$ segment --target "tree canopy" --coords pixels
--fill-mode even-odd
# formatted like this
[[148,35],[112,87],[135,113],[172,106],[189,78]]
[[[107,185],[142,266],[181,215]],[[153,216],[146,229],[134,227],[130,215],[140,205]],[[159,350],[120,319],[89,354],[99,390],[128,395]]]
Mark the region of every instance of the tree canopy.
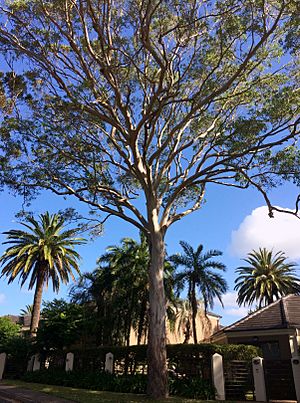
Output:
[[[149,393],[158,397],[166,395],[167,385],[164,319],[166,313],[163,278],[165,248],[164,237],[169,226],[202,206],[207,185],[214,184],[244,189],[252,186],[260,191],[268,206],[271,216],[274,209],[266,191],[287,178],[299,183],[299,149],[295,146],[299,135],[299,2],[295,0],[222,0],[218,1],[138,0],[57,0],[9,1],[1,0],[0,50],[6,63],[1,75],[0,97],[2,110],[1,143],[1,180],[26,197],[39,189],[49,189],[60,195],[71,195],[103,213],[103,221],[110,215],[115,215],[133,224],[148,236],[150,248],[149,284],[150,306],[149,374]],[[299,196],[294,213],[298,213]]]
[[19,336],[21,327],[17,324],[12,322],[9,317],[0,317],[0,349],[3,350],[8,342],[9,342],[13,339]]
[[136,206],[134,200],[143,195],[149,204],[149,193],[155,194],[161,227],[167,228],[173,222],[201,207],[207,183],[241,187],[255,186],[266,196],[265,188],[276,184],[282,178],[299,179],[299,152],[293,145],[299,130],[299,69],[295,46],[299,33],[295,22],[299,5],[297,1],[244,1],[196,2],[122,0],[118,1],[61,1],[47,2],[38,0],[30,2],[13,1],[1,6],[3,24],[0,31],[0,46],[8,67],[1,73],[3,164],[10,160],[12,169],[5,169],[5,180],[26,193],[25,185],[51,189],[58,194],[71,194],[108,214],[115,214],[145,231],[149,230],[147,213]]

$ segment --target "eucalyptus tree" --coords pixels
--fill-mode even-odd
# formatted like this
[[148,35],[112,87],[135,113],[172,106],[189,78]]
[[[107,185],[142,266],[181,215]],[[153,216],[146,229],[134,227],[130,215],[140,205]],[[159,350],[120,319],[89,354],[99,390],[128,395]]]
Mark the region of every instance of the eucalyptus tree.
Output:
[[103,213],[103,221],[110,215],[116,216],[134,225],[148,237],[151,258],[149,268],[150,320],[148,359],[149,369],[148,392],[156,397],[167,396],[167,381],[165,335],[166,308],[163,281],[166,233],[170,226],[202,206],[207,185],[212,184],[246,189],[251,186],[261,192],[269,208],[270,216],[275,208],[267,196],[267,188],[287,179],[299,180],[299,153],[295,145],[299,130],[299,73],[297,53],[299,49],[299,0],[232,0],[228,1],[172,0],[59,0],[9,1],[1,0],[0,48],[7,63],[1,77],[0,103],[3,117],[2,129],[1,180],[27,197],[32,189],[48,189],[62,196],[72,195]]
[[193,247],[186,242],[180,240],[180,245],[182,246],[184,253],[170,256],[170,261],[176,265],[184,267],[183,271],[177,274],[176,278],[178,283],[187,284],[188,288],[188,298],[192,313],[192,324],[194,343],[197,344],[197,335],[196,318],[198,310],[198,306],[197,289],[203,302],[205,313],[209,307],[213,307],[215,297],[219,300],[222,305],[222,295],[227,291],[228,287],[227,283],[223,276],[211,269],[226,271],[226,266],[222,263],[212,259],[215,257],[222,255],[222,252],[215,250],[210,250],[203,254],[203,245],[199,245],[194,251]]
[[254,302],[258,304],[258,309],[273,302],[286,295],[291,294],[300,294],[300,279],[297,275],[297,267],[296,263],[288,262],[284,252],[278,252],[274,254],[273,251],[260,247],[258,251],[253,250],[244,261],[249,265],[236,268],[238,276],[235,282],[235,288],[238,292],[237,303],[240,305],[253,304]]
[[60,287],[61,282],[65,284],[69,282],[70,278],[74,280],[73,270],[79,274],[78,261],[80,257],[78,253],[74,250],[74,246],[82,244],[84,240],[75,236],[78,230],[74,229],[66,229],[64,219],[56,214],[51,215],[47,212],[44,214],[40,214],[38,221],[32,217],[27,217],[26,222],[20,223],[27,230],[11,230],[4,232],[8,240],[3,243],[11,245],[6,250],[0,259],[0,263],[2,267],[2,271],[1,276],[8,277],[8,283],[13,282],[18,276],[22,287],[28,280],[28,290],[35,289],[33,305],[31,315],[30,334],[35,336],[39,321],[43,290],[44,286],[48,286],[49,281],[52,282],[53,292],[58,292]]

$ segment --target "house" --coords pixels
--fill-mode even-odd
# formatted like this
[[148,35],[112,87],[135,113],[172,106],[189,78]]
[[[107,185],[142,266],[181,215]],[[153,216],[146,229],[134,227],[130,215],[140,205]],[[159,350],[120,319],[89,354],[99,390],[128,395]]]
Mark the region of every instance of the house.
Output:
[[5,317],[9,318],[11,322],[20,325],[21,329],[21,333],[24,333],[29,332],[30,328],[31,320],[31,315],[5,315]]
[[[204,313],[204,309],[200,306],[197,313],[196,321],[197,341],[201,342],[209,340],[212,334],[218,331],[221,327],[220,322],[221,316],[211,312]],[[180,316],[179,314],[176,320],[172,325],[167,320],[166,333],[167,344],[194,343],[191,320],[189,326],[189,336],[187,337],[186,323],[180,323]],[[137,345],[137,332],[132,329],[130,337],[130,345]],[[147,344],[147,338],[145,335],[142,339],[142,344]]]
[[267,306],[256,311],[236,322],[214,333],[211,338],[211,341],[217,343],[244,344],[250,344],[260,347],[264,358],[268,360],[287,360],[297,355],[300,343],[300,296],[296,295],[288,295]]

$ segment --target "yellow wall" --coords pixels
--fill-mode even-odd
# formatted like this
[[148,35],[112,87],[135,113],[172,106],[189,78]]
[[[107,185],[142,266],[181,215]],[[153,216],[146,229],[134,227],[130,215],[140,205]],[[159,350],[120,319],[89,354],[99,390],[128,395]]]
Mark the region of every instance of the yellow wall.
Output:
[[[204,341],[209,339],[213,333],[219,330],[219,321],[220,317],[208,314],[205,317],[204,311],[198,311],[197,318],[196,317],[197,338],[198,342]],[[167,325],[167,344],[176,344],[183,343],[185,338],[184,329],[178,329],[178,323],[175,323],[174,332],[171,331],[169,325]],[[137,335],[132,328],[130,339],[130,345],[137,345]],[[193,339],[192,328],[191,329],[191,336],[188,343],[193,343]],[[142,344],[146,344],[146,337],[143,337]]]

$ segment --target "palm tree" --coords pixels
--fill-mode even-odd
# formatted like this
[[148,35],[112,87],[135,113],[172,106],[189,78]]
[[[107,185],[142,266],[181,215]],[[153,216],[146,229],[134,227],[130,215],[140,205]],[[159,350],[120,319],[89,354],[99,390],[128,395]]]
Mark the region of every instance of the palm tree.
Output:
[[[137,344],[141,344],[143,336],[147,335],[149,310],[149,286],[148,269],[150,258],[147,237],[141,232],[139,241],[129,238],[122,239],[120,245],[114,245],[106,248],[106,253],[99,258],[97,262],[99,266],[93,273],[87,273],[82,275],[78,284],[71,289],[71,300],[81,303],[89,302],[94,305],[98,326],[98,344],[129,344],[131,329],[135,330],[137,334]],[[172,305],[175,298],[173,291],[173,267],[169,262],[165,262],[165,288],[168,301],[168,308]],[[172,310],[167,309],[170,320],[172,319]]]
[[203,245],[199,245],[195,251],[188,243],[180,240],[180,244],[184,251],[184,254],[179,254],[173,255],[168,259],[177,266],[182,266],[186,269],[176,276],[178,282],[182,284],[182,288],[186,283],[188,286],[188,299],[192,309],[192,322],[194,342],[196,345],[197,341],[196,318],[198,309],[197,288],[203,301],[205,314],[208,308],[208,307],[213,308],[215,298],[217,298],[223,306],[222,299],[222,295],[227,291],[228,287],[225,279],[219,274],[210,269],[215,269],[225,271],[226,269],[225,265],[211,258],[222,255],[222,252],[215,250],[210,250],[203,254]]
[[22,316],[32,315],[33,309],[33,304],[29,304],[25,306],[25,308],[20,311],[20,316],[21,316],[24,317]]
[[287,258],[283,252],[277,252],[274,256],[272,251],[270,251],[265,248],[259,248],[258,251],[253,250],[244,261],[250,265],[239,267],[235,270],[240,275],[235,281],[235,288],[238,292],[237,302],[239,305],[246,304],[250,305],[254,302],[258,303],[258,308],[269,304],[288,294],[300,294],[300,279],[295,276],[296,263],[286,262]]
[[31,217],[27,217],[26,223],[20,223],[28,230],[11,230],[3,233],[7,235],[8,241],[3,243],[13,245],[8,248],[0,259],[0,263],[3,267],[1,277],[4,276],[8,277],[8,283],[13,282],[19,275],[20,279],[21,287],[29,280],[28,288],[31,289],[35,288],[33,307],[30,329],[31,336],[35,334],[39,321],[42,296],[44,286],[48,286],[49,280],[52,282],[54,292],[59,292],[60,282],[67,284],[70,276],[74,280],[72,269],[79,273],[78,260],[80,256],[73,248],[85,241],[81,238],[74,238],[77,230],[73,229],[64,229],[65,221],[60,215],[56,214],[50,215],[48,211],[45,214],[41,214],[38,221]]

